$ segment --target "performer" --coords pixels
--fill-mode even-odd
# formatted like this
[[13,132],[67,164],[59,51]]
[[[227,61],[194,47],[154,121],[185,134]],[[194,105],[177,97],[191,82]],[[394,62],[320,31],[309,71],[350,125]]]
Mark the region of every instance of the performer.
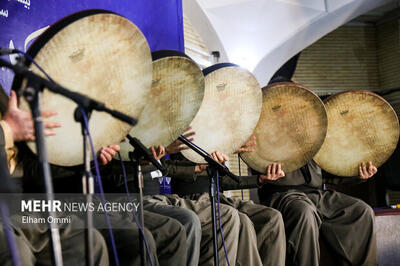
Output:
[[[146,196],[144,205],[148,208],[163,208],[178,207],[196,212],[201,225],[201,243],[199,243],[200,251],[200,256],[199,265],[213,265],[213,257],[214,253],[213,248],[212,222],[210,214],[211,210],[211,206],[208,195],[205,195],[202,199],[193,200],[180,198],[178,195],[156,195],[152,196]],[[236,261],[236,255],[238,246],[238,242],[240,238],[239,234],[241,229],[241,225],[238,212],[233,208],[221,205],[220,211],[221,215],[222,232],[223,232],[230,262]],[[225,264],[226,259],[222,242],[219,241],[218,248],[219,260],[221,264]],[[175,176],[168,174],[168,176],[175,178]],[[247,233],[243,232],[244,236]]]
[[[155,265],[163,264],[184,265],[186,261],[185,234],[185,230],[183,226],[176,221],[168,217],[146,212],[144,233],[148,243],[152,259]],[[139,231],[131,213],[125,215],[110,215],[111,224],[112,226],[118,253],[121,265],[140,265],[141,262],[140,253]],[[44,184],[40,174],[40,165],[37,159],[37,156],[32,153],[25,143],[19,143],[19,165],[22,183],[22,190],[26,193],[37,193],[44,192]],[[81,181],[83,170],[82,166],[70,167],[62,167],[54,165],[50,165],[53,179],[54,189],[55,193],[82,193],[82,185]],[[106,222],[103,213],[94,212],[94,225],[100,232],[107,241],[107,245],[110,247],[109,235]],[[86,256],[81,252],[85,249],[84,235],[82,232],[82,239],[77,243],[72,246],[80,251],[83,256],[79,258],[83,264]],[[117,145],[103,148],[99,154],[101,161],[107,153],[115,154],[115,150],[119,149]],[[20,134],[25,134],[27,141],[33,138],[32,124],[28,129]],[[46,122],[45,126],[51,129],[60,125]],[[78,195],[75,199],[71,198],[70,200],[83,201]],[[68,256],[67,259],[77,259],[77,256]],[[99,198],[95,196],[93,200],[99,203]],[[54,132],[48,130],[48,135],[54,135]],[[50,112],[48,115],[54,115],[54,112]]]
[[[14,141],[16,142],[34,139],[34,132],[31,114],[20,110],[17,106],[17,98],[15,92],[11,91],[7,108],[1,108],[7,110],[0,122],[0,164],[8,166],[12,175],[15,190],[22,191],[21,184],[21,170],[20,165],[17,160],[17,153],[18,151],[14,145]],[[23,229],[16,224],[11,224],[19,253],[19,257],[21,265],[37,265],[35,264],[47,265],[51,265],[51,258],[49,252],[49,237],[47,225],[41,226],[37,224],[24,225]],[[84,248],[79,245],[84,241],[84,234],[83,230],[73,229],[73,227],[83,223],[83,222],[73,215],[71,224],[65,227],[60,229],[60,233],[62,252],[65,265],[84,265],[85,261],[85,257]],[[94,229],[94,260],[96,265],[108,265],[108,255],[106,245],[104,239],[98,231]],[[3,229],[0,229],[0,265],[12,265],[12,261],[5,237]],[[45,122],[45,135],[50,136],[56,134],[52,129],[60,126],[60,124],[55,122]],[[50,117],[58,114],[53,111],[43,111],[42,117]],[[14,217],[13,221],[21,221],[21,218]],[[7,175],[9,173],[1,173]]]
[[[325,239],[331,249],[337,256],[338,263],[346,265],[377,265],[376,240],[374,222],[374,213],[370,206],[360,200],[332,190],[325,190],[323,184],[332,184],[359,182],[370,178],[377,172],[377,168],[370,162],[359,165],[359,177],[353,178],[329,178],[322,175],[322,170],[312,161],[300,169],[286,174],[282,171],[279,163],[268,166],[266,177],[263,181],[264,185],[258,190],[261,203],[279,210],[282,214],[285,226],[287,244],[286,265],[319,265],[320,258],[319,239],[320,235]],[[274,75],[269,84],[280,81],[290,82],[296,67],[299,56],[298,54],[283,65]]]
[[[148,243],[152,259],[155,265],[185,265],[186,261],[186,239],[185,228],[177,221],[171,218],[154,213],[146,211],[144,213],[144,233]],[[115,213],[109,216],[121,265],[141,265],[139,232],[138,228],[131,213]],[[82,166],[68,167],[63,167],[51,165],[51,170],[53,175],[55,191],[59,193],[81,193],[82,189],[81,180],[83,171]],[[30,179],[29,188],[37,186],[38,182],[37,177],[38,169],[37,160],[28,148],[25,147],[24,153],[28,155],[24,166],[25,178]],[[102,148],[99,154],[100,158],[107,158],[114,155],[119,148],[118,144]],[[98,212],[94,212],[94,225],[96,228],[108,228],[103,214]],[[108,229],[101,229],[100,231],[105,238],[110,251],[111,246]],[[97,202],[100,202],[100,198],[94,197]],[[104,170],[102,167],[101,172],[105,174]],[[102,162],[108,164],[108,160]],[[104,184],[104,189],[107,185],[108,184]]]
[[[377,265],[376,241],[374,223],[374,213],[370,206],[360,200],[332,190],[322,190],[323,184],[339,183],[339,179],[324,179],[320,168],[312,161],[300,169],[287,174],[284,178],[280,165],[274,164],[267,169],[269,178],[259,190],[260,201],[267,206],[273,207],[281,212],[284,220],[287,243],[287,265],[319,265],[320,257],[319,241],[320,233],[331,249],[337,255],[336,257],[341,264],[360,265]],[[359,168],[359,178],[365,180],[370,178],[377,172],[377,168],[369,161],[368,168],[364,162]],[[348,178],[342,182],[350,182]]]
[[[186,256],[182,256],[178,253],[180,260],[174,262],[174,265],[198,265],[200,253],[201,230],[199,218],[193,211],[174,206],[157,206],[146,203],[146,198],[152,195],[157,195],[160,191],[156,168],[150,165],[141,165],[144,182],[143,192],[145,196],[144,201],[144,209],[146,213],[150,213],[158,214],[162,216],[170,217],[174,221],[179,222],[184,228],[186,235]],[[102,177],[104,182],[105,192],[110,193],[126,193],[125,181],[122,172],[121,163],[123,163],[126,170],[128,185],[131,193],[138,193],[137,182],[134,177],[135,170],[133,164],[119,161],[120,160],[112,160],[119,148],[118,145],[111,145],[108,147],[103,147],[100,151],[100,157],[102,164],[107,166],[102,168]],[[171,228],[156,226],[148,226],[153,222],[147,219],[155,219],[155,217],[148,217],[145,214],[145,226],[158,235],[168,234]],[[173,253],[177,251],[169,250],[175,246],[174,241],[170,239],[159,244],[163,246],[157,247],[158,256],[160,256],[160,252],[164,250],[164,253]],[[162,158],[165,154],[165,148],[160,145],[157,149],[150,147],[154,157],[158,160]],[[187,262],[182,262],[185,257]]]
[[[178,207],[190,210],[196,213],[199,219],[201,226],[201,243],[199,243],[200,253],[199,265],[213,265],[213,258],[214,254],[213,245],[213,239],[211,214],[211,205],[208,194],[195,200],[185,199],[174,194],[172,195],[161,195],[149,196],[145,198],[145,205],[148,208],[161,208]],[[224,237],[226,248],[228,252],[228,258],[231,263],[237,261],[238,243],[240,240],[240,235],[244,236],[253,232],[247,232],[248,228],[242,228],[239,213],[234,208],[221,204],[220,209],[222,230]],[[219,261],[222,266],[226,263],[224,248],[219,237],[218,247]],[[174,179],[176,175],[170,175],[171,171],[167,170],[168,176]],[[255,242],[249,242],[247,247],[255,246]],[[165,164],[168,170],[168,163]],[[200,171],[201,167],[195,170]],[[221,230],[217,229],[217,233]],[[193,172],[195,167],[192,167]]]
[[[258,184],[259,188],[259,196],[261,203],[279,210],[282,214],[285,226],[287,244],[286,265],[319,265],[319,233],[325,239],[334,252],[338,254],[337,258],[341,264],[362,265],[376,265],[376,245],[374,223],[374,213],[369,206],[360,200],[335,191],[322,189],[324,184],[356,183],[370,178],[377,172],[377,168],[369,161],[368,166],[364,163],[359,166],[359,178],[337,178],[327,177],[323,178],[321,169],[312,161],[300,169],[285,175],[280,164],[276,163],[268,166],[266,175],[258,175],[242,177],[242,182],[240,186],[228,179],[223,179],[222,187],[228,189],[238,189],[242,187],[250,188]],[[252,152],[251,148],[240,152]],[[357,236],[353,235],[356,229]],[[246,144],[251,147],[254,144]]]
[[[157,168],[150,166],[141,168],[144,175],[144,194],[146,194],[144,201],[144,209],[160,213],[173,217],[182,223],[185,227],[188,240],[188,258],[188,265],[213,265],[212,223],[210,213],[211,205],[207,195],[202,200],[194,201],[179,198],[177,195],[159,195],[159,183],[151,178],[151,172]],[[225,239],[226,246],[229,253],[229,259],[231,262],[236,261],[236,256],[239,238],[239,233],[241,229],[241,225],[238,212],[230,206],[222,205],[220,211],[221,211],[222,229]],[[114,161],[110,164],[113,170],[108,169],[104,176],[107,179],[112,181],[107,184],[113,188],[113,192],[121,192],[125,190],[121,172],[120,162]],[[134,178],[134,170],[131,164],[126,164],[128,184],[129,188],[135,187],[137,182]],[[220,263],[225,265],[225,257],[224,248],[221,241],[218,248]],[[196,171],[204,171],[207,166],[196,167]],[[255,242],[250,242],[248,246],[256,246]],[[182,216],[186,212],[192,215]],[[159,156],[153,153],[158,160]],[[169,172],[167,169],[164,175]],[[169,151],[172,146],[168,146]],[[245,235],[246,231],[241,234]],[[131,191],[136,193],[136,190]]]
[[[239,216],[240,230],[237,249],[228,249],[229,257],[230,262],[236,261],[238,265],[284,265],[285,261],[285,239],[284,228],[282,218],[279,212],[271,208],[255,204],[250,201],[244,201],[237,199],[227,199],[221,192],[220,196],[221,202],[221,209],[229,210]],[[180,154],[175,154],[174,159],[163,161],[167,168],[167,175],[172,178],[172,186],[173,192],[179,195],[166,195],[162,197],[155,197],[148,201],[157,204],[163,204],[179,206],[192,209],[199,215],[202,226],[203,235],[202,238],[202,250],[210,247],[212,239],[212,233],[210,209],[211,205],[208,194],[209,186],[209,179],[205,171],[208,165],[204,164],[196,164],[188,161]],[[172,155],[179,152],[187,148],[178,140],[167,147],[167,151]],[[212,263],[212,250],[208,250],[210,251],[200,258],[200,263]],[[212,154],[213,158],[221,163],[226,161],[228,157],[218,152]],[[227,225],[226,216],[221,212],[222,225]],[[230,239],[224,234],[228,233],[223,229],[225,240],[229,246],[231,246]],[[189,132],[184,136],[191,137],[196,133],[192,132]],[[220,260],[224,258],[224,253],[220,251],[219,256]],[[246,147],[242,147],[240,151],[249,149]]]

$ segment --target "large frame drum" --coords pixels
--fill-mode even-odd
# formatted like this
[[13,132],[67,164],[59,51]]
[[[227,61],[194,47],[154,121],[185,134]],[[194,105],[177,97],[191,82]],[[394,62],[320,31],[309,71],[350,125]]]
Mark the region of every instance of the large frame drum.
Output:
[[[204,98],[201,106],[191,125],[192,129],[196,134],[194,137],[194,143],[209,153],[217,151],[224,153],[228,155],[236,151],[250,136],[256,125],[260,115],[261,109],[261,90],[256,78],[249,71],[234,64],[228,63],[222,63],[214,65],[203,70],[205,78],[205,89]],[[203,158],[191,150],[185,150],[181,153],[188,159],[197,163],[204,163]]]
[[267,166],[273,163],[282,163],[282,169],[286,172],[291,172],[301,167],[311,160],[318,151],[324,141],[327,129],[327,117],[323,103],[317,95],[305,87],[299,84],[291,82],[283,82],[270,85],[263,88],[263,104],[260,118],[253,134],[256,136],[256,145],[253,152],[247,152],[241,154],[242,159],[253,169],[261,173],[266,173]]
[[376,94],[368,91],[355,90],[338,93],[326,99],[325,102],[328,118],[328,127],[327,136],[321,148],[314,158],[315,162],[324,170],[334,175],[346,177],[358,176],[359,172],[359,166],[362,162],[366,163],[370,161],[377,167],[381,165],[389,158],[396,148],[399,136],[399,124],[397,116],[392,107],[383,98]]
[[[148,102],[140,116],[138,124],[133,127],[129,134],[134,137],[138,138],[146,147],[157,146],[167,146],[178,138],[190,124],[200,108],[204,95],[204,76],[201,70],[195,62],[182,52],[170,50],[161,50],[152,53],[153,63],[153,77],[151,89],[149,93]],[[123,160],[128,161],[129,159],[128,153],[134,148],[126,141],[120,144],[121,148],[121,156]]]
[[[89,10],[76,13],[57,22],[44,32],[27,51],[41,67],[51,76],[53,80],[71,90],[79,92],[106,104],[110,108],[117,110],[134,117],[139,117],[145,105],[147,96],[151,86],[152,70],[150,49],[145,37],[137,27],[126,18],[104,10]],[[47,153],[50,163],[63,166],[71,166],[83,163],[83,143],[80,124],[74,120],[75,103],[68,99],[45,90],[41,100],[42,110],[54,110],[59,113],[54,119],[62,124],[61,128],[55,130],[58,135],[46,138]],[[103,146],[120,142],[130,130],[131,126],[116,119],[107,114],[94,111],[91,116],[90,123],[90,131],[96,152]],[[16,76],[13,83],[13,90],[24,89],[27,83],[20,77]],[[44,77],[37,67],[28,63],[30,70]],[[28,104],[20,97],[22,110],[28,110]],[[31,142],[27,145],[35,152],[35,144]]]

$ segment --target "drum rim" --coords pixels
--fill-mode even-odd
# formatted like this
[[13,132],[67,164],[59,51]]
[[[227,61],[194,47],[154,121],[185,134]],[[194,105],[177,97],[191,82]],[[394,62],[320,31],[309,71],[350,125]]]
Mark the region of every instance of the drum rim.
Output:
[[[388,105],[391,110],[394,114],[397,119],[397,125],[400,129],[400,125],[399,118],[396,112],[390,103],[385,99],[381,96],[374,92],[365,90],[358,89],[356,90],[349,90],[340,92],[333,95],[331,95],[325,99],[324,100],[324,105],[330,100],[340,95],[347,93],[362,93],[371,95],[376,97]],[[399,133],[399,137],[400,139],[400,135]]]
[[[333,98],[334,98],[340,95],[348,93],[363,93],[371,95],[376,97],[384,102],[390,106],[393,110],[394,111],[393,107],[391,105],[388,101],[378,94],[374,92],[367,90],[357,89],[353,89],[355,90],[348,90],[339,92],[329,96],[328,97],[324,99],[324,103],[325,103]],[[396,115],[397,117],[397,114]]]
[[279,85],[294,85],[311,93],[315,96],[322,102],[323,102],[321,98],[320,98],[318,94],[311,89],[303,85],[296,82],[290,81],[284,81],[282,82],[278,82],[266,85],[267,86],[262,87],[262,91],[266,90],[272,87]]
[[[174,58],[181,60],[183,60],[182,63],[184,62],[188,62],[191,66],[195,67],[201,74],[203,80],[204,80],[204,76],[201,69],[197,63],[188,56],[172,55],[174,56],[167,56],[163,57],[153,60],[152,65],[153,63],[153,78],[154,76],[154,64],[166,60]],[[178,68],[182,68],[181,64]],[[203,82],[204,84],[204,88],[205,86],[205,82]]]
[[163,49],[159,50],[151,52],[152,60],[154,62],[158,60],[170,57],[181,57],[189,59],[194,62],[194,60],[185,53],[177,50],[166,49]]
[[303,85],[296,82],[290,81],[285,81],[283,82],[278,82],[270,84],[267,85],[262,88],[262,93],[264,94],[265,91],[276,85],[293,85],[293,84],[300,88],[305,90],[309,92],[315,96],[322,104],[324,111],[325,109],[326,114],[327,112],[326,108],[325,103],[320,97],[317,93]]
[[240,66],[236,64],[227,62],[225,63],[218,63],[208,67],[202,70],[204,76],[208,76],[207,75],[216,71],[223,68],[228,67],[235,67],[245,69]]
[[[203,74],[201,69],[197,63],[187,55],[185,53],[175,50],[158,50],[156,51],[151,53],[152,57],[152,62],[153,64],[157,62],[172,58],[178,58],[181,60],[185,60],[189,61],[192,65],[196,66],[201,73]],[[155,56],[153,56],[153,53],[157,53],[158,52],[163,52],[163,53],[159,54],[158,54]],[[173,52],[169,55],[168,54],[169,52]],[[164,52],[166,52],[165,55]],[[204,79],[204,74],[203,77]]]

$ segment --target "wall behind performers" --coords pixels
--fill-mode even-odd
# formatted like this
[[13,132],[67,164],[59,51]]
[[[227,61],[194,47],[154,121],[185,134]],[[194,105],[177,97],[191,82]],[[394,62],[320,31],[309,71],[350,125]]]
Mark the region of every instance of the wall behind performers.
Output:
[[325,36],[302,51],[295,74],[293,79],[298,82],[318,92],[320,90],[338,90],[365,89],[376,90],[380,89],[377,56],[376,30],[374,26],[342,26]]
[[[40,33],[40,29],[48,26],[66,16],[81,10],[92,9],[105,9],[123,15],[137,25],[147,38],[152,51],[163,49],[172,49],[184,51],[183,32],[182,9],[182,0],[93,0],[80,1],[60,0],[36,0],[31,2],[30,0],[2,0],[0,4],[0,47],[16,48],[24,51]],[[0,69],[0,83],[8,93],[14,76],[10,70],[5,69]]]

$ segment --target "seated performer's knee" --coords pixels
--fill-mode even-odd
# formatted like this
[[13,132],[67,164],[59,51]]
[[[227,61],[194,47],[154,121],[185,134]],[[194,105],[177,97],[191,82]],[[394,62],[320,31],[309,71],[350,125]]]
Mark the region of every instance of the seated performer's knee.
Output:
[[375,215],[375,214],[372,208],[367,204],[363,201],[362,200],[358,200],[356,204],[357,204],[357,206],[353,211],[353,213],[359,214],[361,216],[367,217],[372,220],[374,219]]
[[154,265],[158,265],[157,252],[157,247],[154,238],[152,234],[146,227],[143,228],[145,237],[147,244],[148,250],[150,253],[150,255],[152,258]]
[[143,229],[144,235],[150,250],[152,251],[156,251],[156,245],[152,234],[148,229],[144,227]]
[[242,228],[244,226],[250,227],[248,228],[253,228],[253,224],[249,217],[246,214],[239,212],[238,213]]
[[[239,216],[239,211],[236,209],[228,205],[222,204],[220,204],[221,224],[223,228],[224,226],[224,232],[225,230],[230,231],[235,231],[239,232],[239,229],[241,224],[241,220]],[[217,220],[218,218],[218,210],[216,210],[217,212]]]
[[189,209],[186,215],[187,215],[187,224],[186,222],[185,227],[186,229],[188,234],[191,232],[193,234],[200,237],[201,235],[201,223],[199,218],[196,213],[190,210]]
[[278,211],[274,209],[270,208],[268,212],[269,214],[269,221],[268,221],[272,226],[278,230],[284,230],[284,224],[282,214]]
[[181,239],[180,243],[185,243],[186,239],[186,230],[184,226],[185,225],[183,225],[177,221],[171,218],[171,219],[174,223],[173,229],[174,227],[175,231],[176,232],[172,232],[172,235],[175,235],[176,237]]
[[108,265],[109,260],[106,242],[105,241],[101,234],[96,230],[93,231],[94,235],[94,251],[95,261],[95,265],[103,266]]
[[284,215],[286,220],[288,220],[288,218],[295,223],[304,228],[315,229],[313,228],[318,228],[320,224],[319,220],[318,215],[314,206],[305,201],[299,201],[301,200],[291,203],[287,209],[287,211]]

